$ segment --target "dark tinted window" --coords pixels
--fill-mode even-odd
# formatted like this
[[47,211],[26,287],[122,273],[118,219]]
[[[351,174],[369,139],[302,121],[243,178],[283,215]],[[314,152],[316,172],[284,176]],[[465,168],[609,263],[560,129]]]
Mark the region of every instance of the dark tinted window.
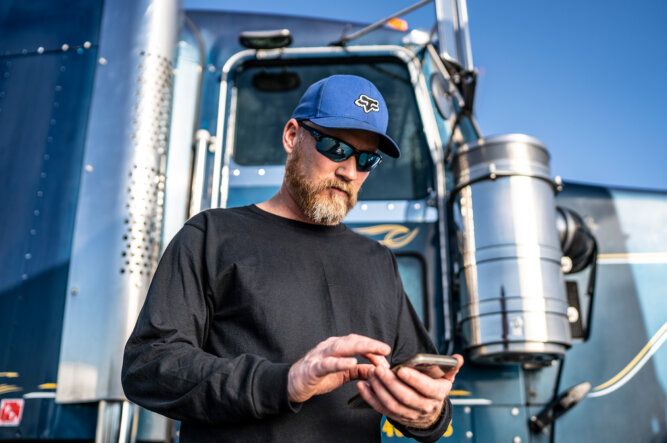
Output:
[[[418,199],[426,196],[431,186],[431,161],[407,68],[395,58],[347,60],[344,65],[340,60],[311,61],[277,65],[275,61],[262,64],[255,62],[242,66],[236,73],[235,85],[238,89],[234,150],[233,157],[238,164],[247,166],[284,164],[286,157],[282,144],[282,131],[300,97],[310,84],[333,74],[349,74],[362,76],[373,82],[383,95],[389,109],[389,134],[400,146],[402,154],[400,159],[392,159],[385,155],[382,165],[370,174],[360,194],[360,200],[375,200]],[[262,91],[259,86],[261,79],[282,73],[299,83],[297,88],[290,90],[269,91],[265,86]]]
[[418,258],[414,256],[397,256],[398,267],[404,289],[415,310],[423,323],[425,316],[424,300],[425,296],[424,281],[424,269],[423,262]]

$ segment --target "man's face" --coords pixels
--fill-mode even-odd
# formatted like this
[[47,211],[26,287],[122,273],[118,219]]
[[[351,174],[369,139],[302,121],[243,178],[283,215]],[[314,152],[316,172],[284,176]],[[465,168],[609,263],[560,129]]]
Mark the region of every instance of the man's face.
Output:
[[[352,156],[342,162],[334,162],[318,152],[315,148],[316,140],[306,130],[296,127],[298,133],[293,152],[287,158],[285,177],[288,190],[293,199],[299,206],[308,219],[317,224],[332,225],[338,224],[356,203],[359,190],[369,173],[357,171],[356,164],[356,157]],[[310,122],[305,123],[324,135],[330,135],[342,140],[360,150],[376,152],[379,141],[378,135],[366,131],[354,130],[324,129]]]

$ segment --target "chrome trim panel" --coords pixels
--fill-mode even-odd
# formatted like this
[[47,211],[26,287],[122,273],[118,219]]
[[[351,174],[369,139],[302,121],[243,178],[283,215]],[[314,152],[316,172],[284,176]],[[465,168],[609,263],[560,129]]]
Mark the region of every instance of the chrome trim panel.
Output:
[[206,157],[209,145],[213,140],[208,130],[201,129],[196,132],[195,141],[195,148],[192,178],[190,203],[188,215],[192,216],[200,212],[201,208],[202,195],[204,190],[206,163]]
[[[449,348],[453,343],[453,327],[451,323],[451,317],[449,296],[449,287],[447,273],[449,266],[448,241],[446,219],[446,182],[443,139],[447,139],[440,133],[431,102],[429,87],[422,69],[415,63],[409,66],[417,70],[412,77],[419,79],[413,84],[427,142],[430,148],[431,157],[435,167],[436,191],[436,207],[431,210],[437,211],[438,229],[441,265],[441,282],[443,293],[443,329],[444,335],[443,340]],[[435,310],[430,309],[430,324],[435,324]]]
[[200,99],[201,86],[203,69],[202,43],[198,41],[191,28],[185,28],[183,37],[178,44],[178,54],[174,78],[172,115],[171,120],[166,174],[166,181],[164,211],[164,220],[161,243],[163,252],[170,240],[180,229],[186,220],[189,213],[188,205],[201,200],[191,198],[192,190],[190,183],[191,177],[196,175],[193,170],[193,152],[192,145]]
[[[457,60],[465,70],[472,70],[474,67],[472,56],[466,1],[464,0],[436,0],[436,12],[438,31],[438,36],[440,44],[440,55],[446,58]],[[446,37],[446,33],[451,30],[455,42],[450,42]]]
[[466,0],[454,0],[454,4],[456,5],[457,29],[457,45],[459,53],[459,59],[464,69],[470,71],[474,69],[474,65],[472,55],[467,8]]
[[105,400],[125,400],[119,379],[124,345],[133,327],[147,290],[158,257],[164,187],[164,167],[171,110],[173,63],[178,36],[180,2],[176,0],[124,0],[104,3],[99,47],[100,63],[96,71],[84,157],[84,165],[78,202],[64,318],[56,396],[57,402],[75,402]]
[[[220,200],[220,207],[226,207],[227,205],[229,193],[230,168],[230,164],[232,157],[234,148],[233,144],[235,132],[236,110],[237,97],[238,91],[236,87],[233,87],[231,91],[229,110],[229,115],[227,125],[225,145],[227,148],[224,154],[224,160],[221,175],[221,183],[216,189],[215,185],[212,192],[216,195],[219,191],[221,197]],[[258,171],[258,175],[261,175],[261,171]],[[215,207],[213,203],[211,207]]]
[[412,201],[398,200],[400,201],[359,201],[351,211],[347,215],[344,220],[345,223],[380,223],[385,222],[390,223],[427,222],[435,222],[437,218],[437,212],[435,208],[427,207],[426,202],[422,200]]
[[228,187],[243,187],[266,186],[281,186],[284,174],[284,166],[271,165],[263,166],[239,166],[233,159],[229,159],[229,176],[227,180]]

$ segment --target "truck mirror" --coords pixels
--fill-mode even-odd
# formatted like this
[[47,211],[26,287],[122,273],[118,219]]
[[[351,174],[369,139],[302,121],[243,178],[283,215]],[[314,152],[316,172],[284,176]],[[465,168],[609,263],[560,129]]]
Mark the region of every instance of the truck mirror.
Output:
[[448,82],[440,72],[435,72],[431,77],[431,94],[434,102],[439,113],[444,120],[448,120],[452,114],[451,93],[450,95]]

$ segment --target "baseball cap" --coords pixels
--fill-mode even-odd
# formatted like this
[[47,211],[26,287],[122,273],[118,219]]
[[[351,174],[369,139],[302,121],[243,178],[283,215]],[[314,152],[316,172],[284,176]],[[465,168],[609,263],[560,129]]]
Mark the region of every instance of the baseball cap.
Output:
[[386,133],[388,122],[388,111],[384,99],[373,83],[362,77],[351,75],[334,75],[318,81],[310,86],[303,95],[291,117],[297,120],[308,120],[324,128],[347,129],[359,129],[375,133],[380,136],[379,150],[396,159],[401,155],[398,146]]

